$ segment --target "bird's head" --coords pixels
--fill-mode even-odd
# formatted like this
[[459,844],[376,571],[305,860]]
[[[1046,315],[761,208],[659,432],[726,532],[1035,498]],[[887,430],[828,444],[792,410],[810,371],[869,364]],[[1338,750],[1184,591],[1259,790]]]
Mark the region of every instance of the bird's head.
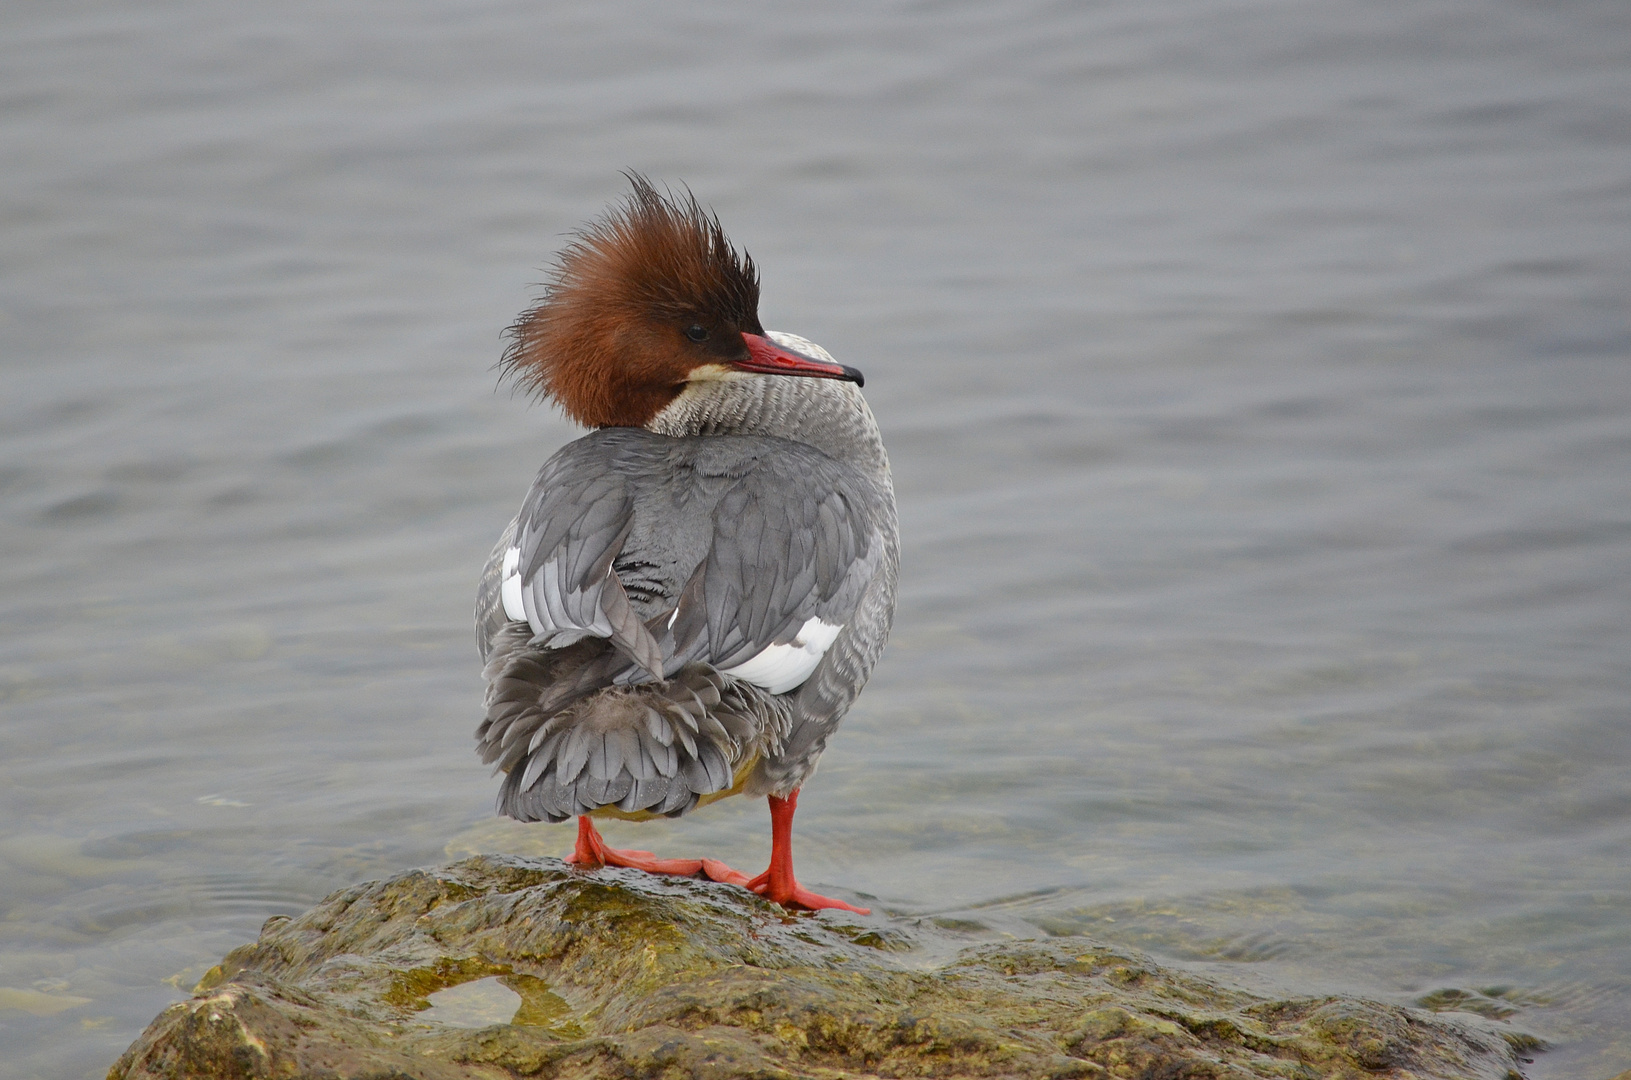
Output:
[[858,370],[783,348],[767,338],[758,317],[759,281],[752,258],[733,249],[715,216],[705,211],[688,191],[683,198],[660,194],[643,176],[630,174],[633,191],[624,201],[581,230],[559,256],[541,301],[513,324],[502,366],[525,390],[556,401],[571,418],[589,427],[644,426],[691,384],[768,375],[798,376],[863,382]]

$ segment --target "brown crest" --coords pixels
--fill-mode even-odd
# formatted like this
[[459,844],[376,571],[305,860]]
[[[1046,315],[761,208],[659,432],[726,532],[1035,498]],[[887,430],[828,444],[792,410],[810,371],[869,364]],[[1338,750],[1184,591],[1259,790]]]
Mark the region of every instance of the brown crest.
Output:
[[759,284],[752,258],[733,249],[716,216],[705,211],[688,190],[682,197],[660,194],[643,176],[629,172],[633,193],[601,218],[582,229],[559,256],[540,303],[517,319],[500,366],[525,390],[556,401],[572,419],[591,427],[644,425],[680,393],[690,373],[701,365],[724,363],[747,355],[741,332],[764,334],[757,315]]

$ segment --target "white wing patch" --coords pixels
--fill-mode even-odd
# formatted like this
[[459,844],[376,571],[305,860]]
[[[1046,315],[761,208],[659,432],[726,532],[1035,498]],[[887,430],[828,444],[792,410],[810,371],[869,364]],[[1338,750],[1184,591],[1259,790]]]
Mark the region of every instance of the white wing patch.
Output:
[[522,583],[519,572],[520,548],[511,546],[505,554],[502,566],[501,597],[506,616],[513,621],[528,621],[522,594]]
[[812,673],[843,627],[813,617],[807,620],[791,643],[770,646],[743,663],[728,669],[722,669],[724,673],[762,687],[774,694],[784,693],[803,683]]
[[[544,583],[544,610],[538,608],[537,599],[524,585],[519,569],[520,551],[519,546],[506,549],[501,572],[501,599],[507,617],[515,621],[528,622],[535,634],[530,643],[549,648],[561,648],[575,643],[589,636],[609,637],[613,629],[603,614],[599,613],[590,627],[573,626],[565,614],[564,603],[557,590],[551,588],[557,581],[557,562],[551,559],[539,567],[538,575]],[[574,590],[570,596],[574,601],[583,594]]]

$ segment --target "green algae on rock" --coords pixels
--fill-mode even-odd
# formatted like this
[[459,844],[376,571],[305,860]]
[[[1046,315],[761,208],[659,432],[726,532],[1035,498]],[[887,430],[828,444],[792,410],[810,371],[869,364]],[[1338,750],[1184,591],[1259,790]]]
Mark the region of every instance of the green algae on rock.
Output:
[[[113,1066],[109,1080],[167,1077],[627,1078],[1070,1077],[1210,1078],[1515,1077],[1529,1039],[1389,1005],[1346,998],[1270,1000],[1155,965],[1136,953],[1075,937],[965,944],[944,930],[916,921],[839,914],[795,915],[735,887],[621,870],[577,871],[553,859],[480,856],[340,891],[300,917],[269,919],[256,943],[234,950],[200,982],[192,999],[166,1009]],[[459,987],[472,988],[463,1016],[432,1000]]]

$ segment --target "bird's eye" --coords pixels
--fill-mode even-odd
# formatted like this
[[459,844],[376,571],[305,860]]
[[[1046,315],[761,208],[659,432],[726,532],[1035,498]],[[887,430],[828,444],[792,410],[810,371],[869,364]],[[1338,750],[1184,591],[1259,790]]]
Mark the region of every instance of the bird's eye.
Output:
[[686,329],[685,333],[689,340],[699,343],[707,340],[709,335],[707,329],[699,324],[693,324]]

